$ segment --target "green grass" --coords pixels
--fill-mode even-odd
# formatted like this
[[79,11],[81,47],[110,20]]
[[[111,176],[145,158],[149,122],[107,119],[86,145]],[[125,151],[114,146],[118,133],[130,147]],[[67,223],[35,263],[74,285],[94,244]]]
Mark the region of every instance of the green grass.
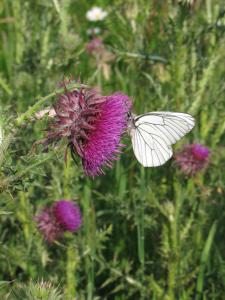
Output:
[[[223,0],[197,0],[193,6],[187,5],[188,1],[120,0],[108,1],[36,0],[1,0],[0,6],[0,124],[4,131],[4,141],[0,149],[1,174],[0,179],[1,196],[0,209],[0,299],[80,299],[130,299],[175,300],[225,299],[225,190],[224,186],[225,148],[225,84],[225,8]],[[206,171],[188,179],[176,168],[172,160],[159,168],[143,169],[134,158],[129,138],[124,137],[125,148],[119,161],[103,176],[92,179],[84,177],[80,162],[76,166],[70,156],[65,166],[63,145],[46,153],[40,145],[31,153],[32,145],[43,138],[48,124],[47,118],[35,122],[31,117],[36,111],[52,104],[56,99],[54,95],[60,81],[68,75],[81,79],[81,83],[100,86],[104,95],[119,91],[131,96],[136,114],[149,111],[162,110],[189,112],[196,118],[196,128],[176,145],[175,149],[181,148],[183,144],[193,142],[202,143],[211,149],[211,163]],[[69,234],[63,239],[51,245],[46,244],[37,230],[33,218],[40,208],[59,199],[76,199],[82,209],[83,226],[76,235]],[[102,61],[88,54],[85,47],[90,38],[87,33],[88,28],[98,26],[101,30],[100,36],[104,42],[109,55]],[[105,20],[96,24],[87,21],[84,14],[95,4],[109,12]]]

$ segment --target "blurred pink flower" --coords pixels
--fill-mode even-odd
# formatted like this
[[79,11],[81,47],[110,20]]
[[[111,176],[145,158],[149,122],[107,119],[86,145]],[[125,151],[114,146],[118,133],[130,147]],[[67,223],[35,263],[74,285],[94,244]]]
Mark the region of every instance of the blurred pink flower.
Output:
[[49,242],[52,242],[61,238],[65,231],[76,232],[80,227],[82,222],[81,213],[79,207],[74,202],[66,200],[59,200],[51,205],[50,207],[46,207],[42,209],[42,211],[33,219],[36,221],[38,229],[42,234],[45,240]]
[[180,168],[182,172],[189,176],[193,176],[194,175],[208,166],[209,160],[210,150],[206,147],[202,145],[198,144],[191,144],[184,146],[184,148],[179,152],[175,155],[175,159],[176,163]]
[[93,37],[86,45],[86,50],[89,55],[95,58],[94,66],[95,68],[97,67],[99,72],[101,72],[105,79],[108,80],[110,79],[111,68],[111,64],[115,59],[115,55],[107,49],[103,42],[101,38],[95,37]]
[[81,225],[82,220],[81,215],[80,209],[79,208],[74,202],[66,200],[59,200],[61,201],[57,201],[54,205],[54,214],[57,221],[63,228],[65,230],[73,232],[78,230]]
[[104,52],[104,45],[101,39],[96,37],[93,37],[95,38],[91,38],[93,39],[89,41],[86,45],[86,49],[89,54],[98,54],[102,53],[103,50]]
[[36,221],[38,229],[42,234],[45,240],[49,242],[52,242],[61,238],[62,237],[64,232],[60,226],[60,224],[58,224],[55,218],[53,211],[51,207],[45,207],[40,213],[40,214],[35,217],[34,220]]

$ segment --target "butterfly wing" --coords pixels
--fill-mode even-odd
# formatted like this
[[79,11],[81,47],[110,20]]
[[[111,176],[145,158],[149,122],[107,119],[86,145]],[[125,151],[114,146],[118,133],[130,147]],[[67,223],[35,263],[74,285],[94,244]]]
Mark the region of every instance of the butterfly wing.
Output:
[[162,165],[171,158],[173,153],[171,145],[175,143],[179,140],[193,128],[195,124],[193,117],[188,114],[183,113],[169,112],[151,112],[139,116],[133,117],[133,125],[130,130],[130,134],[131,136],[134,153],[137,159],[143,166],[148,167],[156,167]]

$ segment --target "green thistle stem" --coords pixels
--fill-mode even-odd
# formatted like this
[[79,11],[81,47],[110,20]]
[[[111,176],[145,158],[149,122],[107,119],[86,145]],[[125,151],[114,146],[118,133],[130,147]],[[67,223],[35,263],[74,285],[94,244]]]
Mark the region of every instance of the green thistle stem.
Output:
[[95,239],[95,226],[96,228],[95,221],[95,216],[94,207],[91,202],[91,196],[92,184],[90,180],[88,179],[84,188],[83,195],[83,208],[84,230],[84,234],[88,248],[90,251],[90,255],[87,256],[85,260],[85,267],[87,279],[87,300],[92,300],[94,297],[95,284],[94,286],[95,273],[94,271],[95,263],[96,249],[95,244],[96,240]]
[[[76,293],[77,291],[77,284],[78,286],[77,277],[77,270],[79,266],[79,258],[78,260],[79,255],[78,251],[76,248],[76,241],[72,240],[68,241],[67,252],[66,276],[66,299],[70,300],[71,299],[76,299],[77,295]],[[71,163],[70,154],[68,154],[69,156],[66,164],[64,164],[63,175],[63,180],[62,184],[63,188],[63,198],[66,199],[74,199],[75,196],[71,186],[72,178],[74,178],[73,171],[74,171],[74,167]]]
[[67,298],[65,299],[76,299],[77,280],[77,273],[76,275],[78,265],[79,263],[77,250],[76,250],[72,245],[67,247],[67,257],[66,276],[67,281],[66,284]]
[[0,146],[0,166],[1,166],[4,160],[4,157],[7,150],[9,146],[13,139],[14,133],[10,133],[10,134],[6,136],[3,140],[3,142]]
[[[145,271],[145,233],[144,212],[144,205],[146,198],[146,194],[145,175],[145,171],[143,167],[141,167],[140,176],[141,180],[141,184],[140,188],[141,190],[141,194],[140,201],[138,205],[137,222],[137,230],[138,250],[138,256],[140,264],[140,280],[142,284],[143,285],[144,285]],[[145,299],[145,297],[144,293],[145,293],[144,289],[141,289],[141,292],[140,299]]]

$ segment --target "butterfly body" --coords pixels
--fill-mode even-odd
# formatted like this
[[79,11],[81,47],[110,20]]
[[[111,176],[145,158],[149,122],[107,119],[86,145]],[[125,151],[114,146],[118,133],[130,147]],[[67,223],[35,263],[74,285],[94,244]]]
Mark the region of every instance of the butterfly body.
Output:
[[151,112],[137,116],[133,114],[129,114],[129,133],[131,137],[134,153],[138,161],[145,167],[156,167],[162,165],[172,157],[173,153],[172,148],[172,144],[176,143],[180,139],[192,129],[195,125],[194,118],[188,114],[183,113],[169,112],[162,112]]

